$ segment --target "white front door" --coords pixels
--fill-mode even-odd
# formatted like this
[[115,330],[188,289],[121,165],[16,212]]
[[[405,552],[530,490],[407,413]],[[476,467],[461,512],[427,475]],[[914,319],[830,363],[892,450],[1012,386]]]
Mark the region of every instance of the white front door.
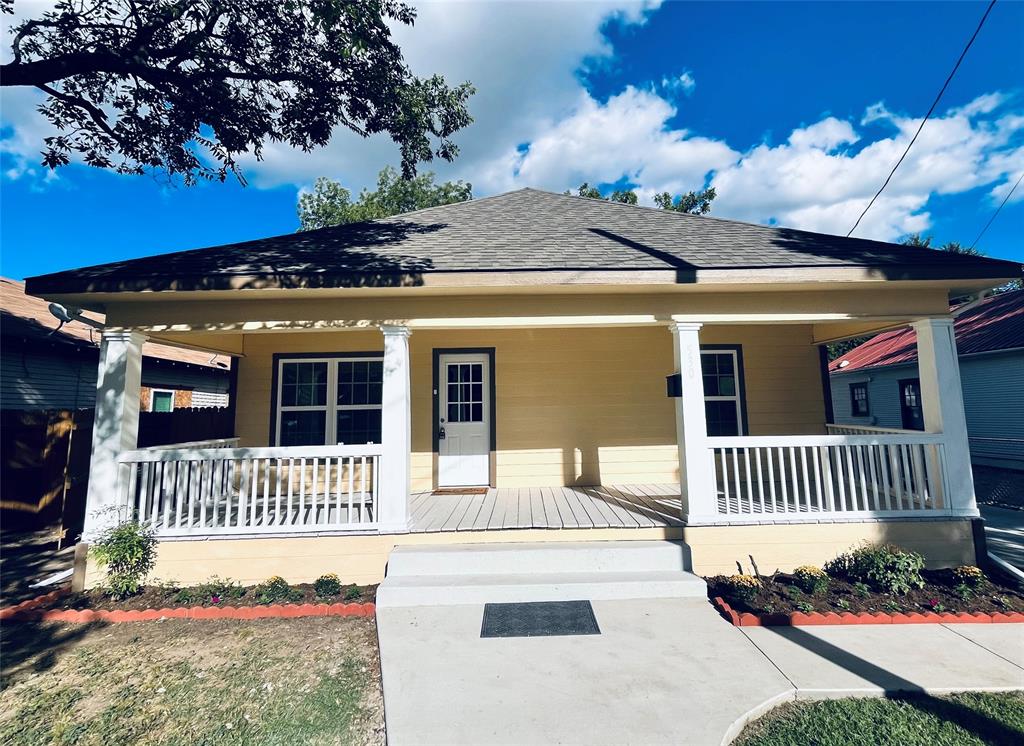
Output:
[[438,487],[487,486],[490,482],[490,436],[491,428],[489,355],[474,354],[441,354],[439,358]]

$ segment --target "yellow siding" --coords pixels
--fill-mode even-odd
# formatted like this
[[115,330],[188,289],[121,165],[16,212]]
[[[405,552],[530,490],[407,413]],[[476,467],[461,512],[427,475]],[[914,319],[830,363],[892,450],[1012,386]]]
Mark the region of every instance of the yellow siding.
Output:
[[[413,489],[426,490],[433,487],[432,424],[432,357],[434,348],[494,347],[497,427],[496,480],[498,487],[550,486],[673,482],[678,478],[673,401],[665,395],[665,376],[673,371],[671,336],[665,327],[619,327],[418,331],[411,336]],[[817,355],[808,325],[779,326],[708,326],[701,332],[702,343],[743,345],[750,435],[821,433],[824,409]],[[383,345],[379,331],[359,331],[256,334],[244,336],[245,357],[240,363],[236,433],[245,447],[268,444],[273,353],[380,351]]]
[[[694,572],[699,575],[734,574],[738,562],[746,573],[752,572],[751,555],[762,573],[788,571],[805,564],[821,565],[838,554],[864,542],[891,542],[924,555],[931,569],[976,563],[970,521],[941,521],[735,526],[635,529],[517,530],[423,534],[167,541],[160,543],[153,577],[182,584],[200,583],[212,576],[227,577],[246,584],[256,584],[276,574],[293,583],[308,582],[327,572],[337,573],[344,583],[376,584],[384,578],[388,554],[396,545],[575,541],[684,540],[690,548]],[[103,577],[90,558],[85,582],[88,588],[99,584]]]

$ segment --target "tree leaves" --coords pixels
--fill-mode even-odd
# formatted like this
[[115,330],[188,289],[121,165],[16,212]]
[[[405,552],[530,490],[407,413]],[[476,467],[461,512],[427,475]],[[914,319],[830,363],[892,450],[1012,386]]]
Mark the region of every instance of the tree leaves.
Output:
[[325,177],[318,178],[312,192],[300,195],[297,208],[301,231],[312,230],[331,226],[376,219],[429,207],[460,202],[472,199],[472,185],[462,181],[435,183],[435,176],[431,171],[407,179],[391,167],[385,167],[379,174],[376,190],[362,190],[357,201],[353,202],[350,191],[337,182]]
[[39,110],[61,133],[45,141],[43,163],[52,169],[68,164],[76,154],[91,165],[133,175],[159,169],[192,185],[198,178],[224,180],[229,173],[243,179],[236,158],[246,152],[260,157],[265,142],[283,142],[306,151],[327,144],[335,127],[344,126],[364,136],[385,133],[400,147],[402,174],[413,177],[418,163],[438,158],[453,160],[459,151],[451,137],[472,121],[466,106],[474,88],[468,83],[450,87],[442,77],[416,78],[407,67],[387,23],[413,24],[415,11],[400,0],[160,0],[144,3],[116,0],[81,3],[64,0],[38,18],[25,21],[13,30],[12,61],[0,67],[0,85],[34,86],[49,95]]

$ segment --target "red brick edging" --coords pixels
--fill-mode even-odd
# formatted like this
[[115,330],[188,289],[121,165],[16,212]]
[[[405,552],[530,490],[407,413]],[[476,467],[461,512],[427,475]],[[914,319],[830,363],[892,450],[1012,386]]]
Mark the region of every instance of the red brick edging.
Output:
[[877,612],[829,612],[758,614],[743,612],[737,613],[722,597],[715,597],[711,602],[723,617],[736,626],[804,626],[827,625],[960,623],[1024,623],[1024,613],[1016,612],[976,613],[924,612],[895,613]]
[[0,620],[21,621],[50,621],[80,623],[102,621],[111,623],[149,621],[165,618],[214,619],[292,618],[318,616],[373,616],[375,612],[375,603],[294,604],[236,607],[229,606],[203,607],[188,607],[136,610],[36,610],[39,606],[54,600],[67,592],[58,590],[0,610]]

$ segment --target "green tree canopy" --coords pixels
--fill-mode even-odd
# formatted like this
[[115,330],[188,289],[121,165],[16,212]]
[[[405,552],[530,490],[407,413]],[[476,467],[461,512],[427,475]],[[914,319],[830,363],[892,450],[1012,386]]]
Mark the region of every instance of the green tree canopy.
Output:
[[[656,205],[662,209],[691,214],[707,214],[716,195],[715,187],[709,187],[697,192],[691,191],[685,194],[674,197],[668,191],[655,195],[654,200]],[[636,205],[638,201],[638,197],[634,190],[615,189],[609,196],[605,197],[598,188],[585,182],[577,189],[577,196]],[[563,194],[570,195],[571,191],[567,191]]]
[[985,256],[982,252],[972,247],[967,247],[956,241],[949,241],[942,245],[937,247],[932,246],[933,236],[925,236],[920,233],[914,233],[905,237],[900,243],[910,246],[925,248],[935,248],[942,251],[971,256]]
[[337,182],[325,177],[318,178],[311,193],[300,194],[297,209],[301,231],[381,218],[429,207],[472,200],[472,185],[461,180],[435,183],[435,173],[425,172],[410,179],[405,178],[393,167],[385,167],[379,174],[376,190],[363,190],[354,202],[349,191]]
[[[412,25],[416,12],[402,0],[159,0],[146,3],[134,0],[63,1],[12,28],[11,60],[0,67],[0,86],[33,86],[49,96],[38,110],[60,133],[44,139],[43,164],[53,169],[68,164],[76,153],[91,165],[133,175],[159,169],[192,184],[199,178],[223,180],[229,172],[242,179],[236,158],[245,152],[259,156],[264,141],[281,142],[306,150],[327,144],[336,125],[344,126],[363,136],[385,133],[400,147],[403,174],[413,176],[417,162],[456,157],[453,134],[472,121],[465,104],[474,90],[467,82],[451,88],[442,77],[414,77],[392,37],[389,24]],[[12,2],[0,0],[0,10],[12,12]]]

